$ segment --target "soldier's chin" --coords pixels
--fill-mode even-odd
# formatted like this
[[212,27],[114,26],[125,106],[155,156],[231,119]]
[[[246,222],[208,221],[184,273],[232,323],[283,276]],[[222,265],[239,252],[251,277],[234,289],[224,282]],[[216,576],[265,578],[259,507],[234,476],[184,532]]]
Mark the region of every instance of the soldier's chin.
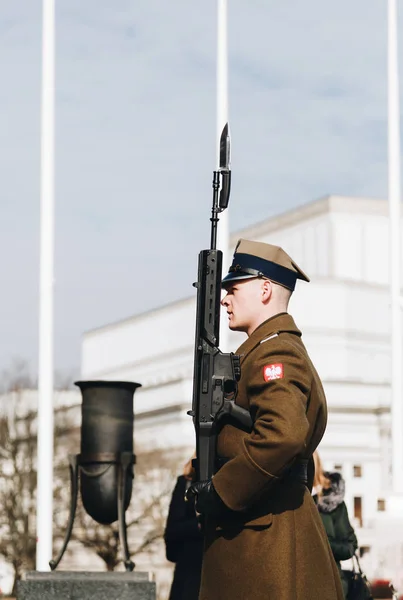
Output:
[[238,323],[240,322],[237,323],[231,320],[228,325],[230,330],[233,331],[235,331],[243,333],[247,333],[248,329],[247,328],[244,324]]

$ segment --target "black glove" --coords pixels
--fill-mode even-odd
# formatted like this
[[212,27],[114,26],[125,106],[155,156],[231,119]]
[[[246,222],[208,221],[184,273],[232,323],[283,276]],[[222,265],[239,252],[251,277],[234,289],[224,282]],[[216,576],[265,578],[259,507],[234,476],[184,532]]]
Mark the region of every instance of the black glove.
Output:
[[188,499],[193,496],[195,497],[195,507],[196,511],[204,516],[216,518],[229,510],[216,491],[211,479],[209,480],[197,482],[191,485],[186,492],[186,496]]

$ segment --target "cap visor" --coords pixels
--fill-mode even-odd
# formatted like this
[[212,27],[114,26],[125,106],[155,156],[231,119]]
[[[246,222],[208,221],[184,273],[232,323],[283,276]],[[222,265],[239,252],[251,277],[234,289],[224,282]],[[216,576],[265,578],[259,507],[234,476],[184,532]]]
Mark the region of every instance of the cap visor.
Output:
[[234,281],[241,280],[252,279],[256,278],[256,276],[248,274],[242,274],[242,272],[233,272],[229,273],[223,278],[222,283],[222,287],[225,287],[230,284]]

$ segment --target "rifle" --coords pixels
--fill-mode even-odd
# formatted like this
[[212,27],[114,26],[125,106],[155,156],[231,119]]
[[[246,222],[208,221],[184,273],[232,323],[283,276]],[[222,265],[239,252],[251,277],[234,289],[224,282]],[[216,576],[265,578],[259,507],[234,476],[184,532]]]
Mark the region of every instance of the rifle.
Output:
[[223,127],[220,139],[220,148],[219,169],[213,172],[213,198],[211,222],[211,240],[210,249],[200,251],[198,262],[198,281],[192,285],[197,288],[197,303],[192,410],[187,413],[192,416],[196,435],[196,458],[193,462],[196,472],[196,481],[203,481],[211,478],[216,469],[216,443],[218,431],[217,425],[224,417],[230,415],[250,431],[252,424],[249,412],[235,404],[234,400],[240,375],[240,357],[232,353],[223,353],[218,349],[219,341],[220,313],[222,271],[222,251],[216,248],[218,215],[228,207],[231,183],[229,123]]

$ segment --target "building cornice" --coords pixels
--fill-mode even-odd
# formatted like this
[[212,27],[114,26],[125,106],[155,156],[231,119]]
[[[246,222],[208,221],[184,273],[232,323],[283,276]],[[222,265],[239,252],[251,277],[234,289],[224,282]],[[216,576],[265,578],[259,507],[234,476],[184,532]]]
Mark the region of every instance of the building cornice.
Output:
[[177,404],[172,404],[152,410],[137,412],[135,412],[135,421],[137,422],[161,416],[176,415],[179,413],[183,413],[190,407],[184,407],[184,405],[179,403],[175,403]]
[[390,414],[391,410],[390,407],[384,406],[371,407],[339,406],[333,406],[328,404],[328,413],[339,414],[346,414],[353,415],[351,414],[364,415],[376,415]]
[[172,301],[168,304],[145,311],[101,326],[83,332],[84,337],[88,338],[101,332],[126,326],[144,318],[145,317],[167,312],[173,308],[179,308],[181,304],[185,306],[196,301],[194,296]]
[[329,195],[271,217],[263,221],[246,227],[231,234],[230,239],[230,245],[233,246],[239,238],[245,238],[249,239],[260,238],[275,231],[288,228],[326,214],[340,212],[353,214],[388,215],[388,205],[386,200],[378,198],[341,196],[337,195]]
[[388,389],[390,386],[390,382],[388,381],[381,382],[367,381],[362,380],[345,378],[346,379],[339,379],[323,378],[321,382],[325,385],[343,385],[360,386],[364,386],[376,388],[384,388]]

